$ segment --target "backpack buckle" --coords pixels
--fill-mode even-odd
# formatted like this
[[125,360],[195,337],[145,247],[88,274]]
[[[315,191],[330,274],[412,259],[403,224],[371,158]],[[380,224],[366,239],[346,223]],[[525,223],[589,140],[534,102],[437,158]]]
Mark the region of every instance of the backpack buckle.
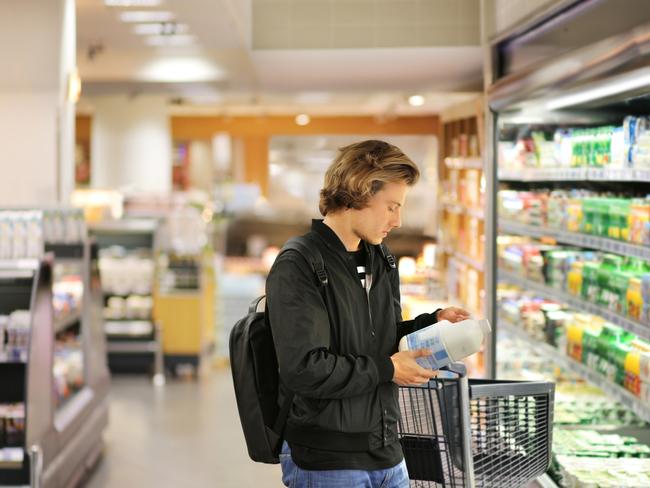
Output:
[[319,280],[321,285],[324,286],[328,284],[328,279],[326,271],[321,267],[320,266],[316,268],[316,274]]
[[395,257],[391,254],[387,254],[386,256],[386,260],[388,263],[391,269],[395,269],[396,267],[396,262]]

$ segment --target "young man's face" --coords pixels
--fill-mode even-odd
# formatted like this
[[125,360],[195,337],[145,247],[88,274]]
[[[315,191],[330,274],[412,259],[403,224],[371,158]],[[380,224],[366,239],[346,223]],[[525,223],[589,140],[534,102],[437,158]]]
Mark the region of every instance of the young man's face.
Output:
[[406,183],[402,182],[395,183],[390,182],[385,184],[384,188],[378,192],[370,199],[369,204],[366,208],[359,210],[352,210],[352,230],[359,238],[373,245],[380,244],[392,229],[397,228],[401,226],[401,211],[404,204],[409,187]]

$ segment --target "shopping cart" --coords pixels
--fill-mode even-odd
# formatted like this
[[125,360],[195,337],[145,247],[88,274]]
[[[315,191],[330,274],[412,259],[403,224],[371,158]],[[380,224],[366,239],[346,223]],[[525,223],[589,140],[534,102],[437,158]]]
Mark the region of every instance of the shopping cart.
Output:
[[401,414],[398,431],[411,481],[411,487],[487,487],[496,488],[523,487],[546,471],[550,462],[551,454],[554,383],[538,381],[528,382],[467,379],[465,365],[455,364],[448,368],[459,377],[432,379],[427,385],[399,387],[399,399]]

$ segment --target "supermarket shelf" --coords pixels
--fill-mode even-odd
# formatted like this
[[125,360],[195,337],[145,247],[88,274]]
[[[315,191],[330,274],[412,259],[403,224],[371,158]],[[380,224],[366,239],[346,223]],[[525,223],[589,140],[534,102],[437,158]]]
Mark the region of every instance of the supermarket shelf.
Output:
[[562,303],[566,303],[576,309],[600,316],[606,320],[634,334],[643,339],[650,340],[650,326],[643,324],[580,298],[572,295],[567,292],[555,289],[540,283],[534,282],[507,271],[499,270],[498,275],[498,280],[503,280],[520,287],[525,290],[533,291],[549,299],[555,300]]
[[0,354],[0,364],[27,364],[27,363],[26,359],[8,359],[5,354]]
[[588,382],[601,389],[607,394],[635,413],[644,420],[650,422],[650,406],[645,403],[640,399],[622,387],[612,383],[604,376],[571,358],[552,346],[543,342],[534,339],[527,333],[523,330],[515,326],[502,318],[500,318],[496,330],[502,329],[524,341],[534,344],[535,348],[551,358],[562,367],[581,377],[585,378]]
[[451,213],[461,214],[476,218],[482,220],[486,217],[483,209],[471,207],[460,204],[454,204],[446,203],[442,205],[445,210]]
[[[24,450],[21,448],[8,448],[3,452],[0,447],[0,469],[21,469],[23,465],[24,457]],[[9,455],[6,459],[4,453]]]
[[501,169],[498,173],[498,179],[501,181],[621,181],[650,182],[650,169],[606,168],[526,168],[518,170],[509,170]]
[[39,260],[35,259],[18,259],[14,260],[0,259],[0,269],[5,270],[29,270],[34,271],[38,269],[39,265]]
[[446,166],[451,169],[472,169],[483,170],[483,160],[479,157],[468,157],[464,158],[460,157],[448,157],[444,160]]
[[539,227],[527,225],[505,220],[499,220],[499,227],[502,233],[510,233],[529,236],[537,238],[550,237],[561,243],[604,251],[632,257],[644,259],[650,261],[650,247],[630,243],[607,238],[543,227]]
[[145,353],[157,353],[159,350],[159,344],[155,341],[142,342],[138,341],[107,341],[107,352],[113,354],[122,354]]
[[152,234],[156,231],[159,224],[157,220],[153,219],[134,219],[130,220],[108,221],[89,225],[92,232],[123,234]]
[[113,292],[104,290],[102,295],[106,298],[115,296],[116,297],[127,298],[134,295],[141,297],[152,297],[152,293],[150,291],[146,293],[140,293],[133,291],[122,293]]
[[81,319],[81,315],[80,311],[76,311],[65,315],[65,316],[55,320],[54,325],[54,329],[55,333],[59,333],[66,330],[72,326],[78,323]]
[[83,259],[84,249],[84,243],[45,243],[45,252],[53,252],[55,256],[55,261],[66,260],[78,260]]
[[153,332],[154,327],[152,322],[147,320],[120,320],[106,319],[104,325],[104,331],[109,336],[126,336],[139,337],[150,336]]
[[83,414],[84,410],[88,408],[94,397],[94,392],[87,386],[76,392],[61,405],[55,413],[54,424],[58,431],[64,431],[78,418]]
[[481,272],[484,272],[485,267],[483,263],[453,249],[446,247],[445,250],[446,253],[451,255],[458,260],[476,269]]

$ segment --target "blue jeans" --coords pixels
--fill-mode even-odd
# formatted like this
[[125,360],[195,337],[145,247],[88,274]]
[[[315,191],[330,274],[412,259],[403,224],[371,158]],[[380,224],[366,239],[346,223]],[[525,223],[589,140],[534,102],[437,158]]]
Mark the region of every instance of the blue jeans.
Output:
[[289,488],[409,488],[409,479],[406,465],[404,460],[392,468],[368,471],[358,470],[305,470],[299,467],[293,462],[288,444],[284,442],[279,456],[282,470],[282,480],[284,485]]

